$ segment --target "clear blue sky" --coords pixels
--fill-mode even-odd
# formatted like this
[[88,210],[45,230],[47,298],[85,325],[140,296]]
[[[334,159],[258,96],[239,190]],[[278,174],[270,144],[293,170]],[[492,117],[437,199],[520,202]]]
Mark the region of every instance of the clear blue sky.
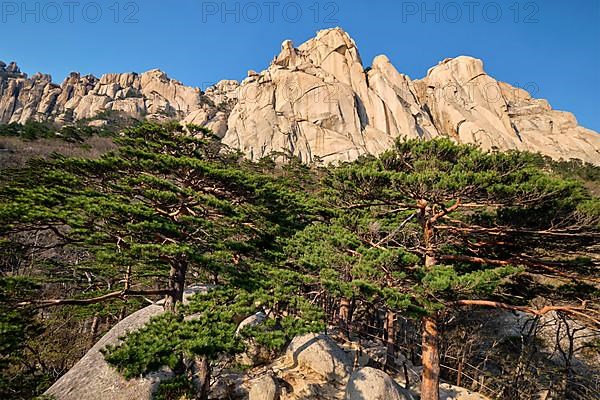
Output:
[[170,76],[190,85],[204,87],[221,79],[243,79],[248,69],[263,70],[278,52],[282,41],[289,38],[297,45],[313,36],[317,30],[339,25],[354,36],[366,67],[377,54],[386,54],[400,71],[414,78],[424,77],[428,68],[445,58],[465,54],[483,59],[488,73],[498,79],[533,90],[535,96],[548,99],[554,108],[572,111],[582,125],[600,131],[600,5],[598,0],[524,0],[470,1],[336,0],[311,0],[205,1],[201,0],[73,1],[0,1],[0,59],[6,62],[16,60],[24,72],[31,73],[39,71],[52,74],[55,81],[60,82],[71,70],[98,75],[109,72],[143,71],[154,68],[164,69]]

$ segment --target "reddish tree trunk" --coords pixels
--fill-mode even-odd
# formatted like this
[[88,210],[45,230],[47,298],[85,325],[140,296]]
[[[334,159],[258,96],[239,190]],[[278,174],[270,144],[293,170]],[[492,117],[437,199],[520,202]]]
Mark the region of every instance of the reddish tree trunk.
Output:
[[90,337],[92,341],[95,341],[98,331],[99,323],[100,323],[100,319],[96,314],[93,318],[92,324],[90,330]]
[[422,337],[422,359],[423,369],[421,389],[421,400],[439,400],[439,377],[440,373],[439,352],[439,335],[435,316],[429,316],[422,319],[423,324]]
[[208,359],[205,355],[200,357],[197,357],[194,361],[193,374],[194,372],[194,378],[193,380],[196,387],[196,400],[208,400],[208,398],[210,391],[211,367]]
[[387,370],[394,370],[396,367],[395,357],[396,351],[396,333],[395,314],[393,311],[389,310],[386,315],[386,337],[387,335],[386,344],[387,346],[385,368]]
[[[439,335],[437,326],[436,315],[424,317],[422,320],[422,358],[423,370],[421,388],[421,400],[439,400],[439,379],[440,371],[439,348]],[[418,205],[420,208],[420,221],[423,232],[423,242],[425,249],[425,266],[428,270],[437,264],[434,248],[434,233],[433,222],[436,217],[432,216],[432,211],[425,199],[419,201]]]

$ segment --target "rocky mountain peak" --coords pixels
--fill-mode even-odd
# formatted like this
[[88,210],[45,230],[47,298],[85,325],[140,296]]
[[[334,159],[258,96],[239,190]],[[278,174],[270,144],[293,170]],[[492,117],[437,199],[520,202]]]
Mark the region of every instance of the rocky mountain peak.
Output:
[[193,113],[202,110],[207,114],[201,125],[222,131],[223,115],[213,121],[218,111],[210,97],[219,90],[211,91],[204,96],[199,89],[190,87],[168,77],[166,73],[157,69],[141,73],[113,73],[105,74],[98,78],[92,75],[83,76],[77,72],[70,73],[60,85],[53,84],[50,75],[36,74],[29,78],[20,72],[16,64],[12,63],[7,66],[2,62],[0,69],[0,123],[24,123],[29,120],[46,121],[61,124],[71,123],[76,120],[93,120],[110,112],[138,119],[147,118],[156,120],[175,119],[181,120]]
[[436,66],[429,69],[427,73],[427,78],[433,80],[448,80],[450,77],[454,80],[461,84],[465,84],[480,76],[485,75],[484,65],[482,60],[468,56],[457,56],[459,57],[445,59]]
[[579,158],[589,162],[600,163],[600,134],[578,126],[572,114],[552,110],[546,101],[534,99],[525,91],[494,79],[485,73],[482,60],[467,56],[446,59],[429,70],[425,79],[413,80],[398,71],[386,56],[375,57],[371,68],[365,71],[355,41],[339,27],[322,31],[295,49],[291,41],[285,41],[280,54],[266,71],[254,73],[242,83],[239,101],[229,117],[224,143],[245,151],[251,158],[259,158],[275,150],[288,150],[303,160],[310,161],[318,157],[327,161],[351,160],[364,153],[378,153],[390,147],[397,137],[427,138],[448,136],[460,142],[475,143],[486,149],[515,149],[541,152],[556,158]]
[[309,40],[298,48],[307,55],[307,57],[314,61],[315,65],[321,66],[332,54],[336,53],[344,57],[350,63],[358,63],[362,65],[362,63],[355,41],[342,29],[338,27],[319,31],[316,37]]
[[248,71],[248,77],[241,84],[230,80],[222,81],[203,92],[170,78],[163,71],[153,70],[142,73],[107,74],[99,78],[72,73],[61,85],[54,85],[48,75],[36,75],[29,79],[15,64],[0,63],[0,122],[24,122],[31,119],[61,123],[84,119],[92,119],[106,111],[122,113],[135,118],[176,119],[210,128],[227,144],[243,151],[251,158],[258,158],[275,151],[287,150],[307,162],[318,158],[328,161],[352,160],[365,153],[377,154],[389,148],[398,137],[427,139],[439,136],[448,136],[459,142],[478,144],[485,149],[514,149],[540,152],[556,158],[577,158],[600,165],[600,134],[579,126],[573,114],[553,110],[545,99],[535,99],[524,90],[496,80],[485,72],[483,62],[476,58],[465,56],[445,59],[429,70],[424,78],[413,80],[398,71],[386,55],[376,56],[370,68],[365,69],[355,41],[341,27],[319,31],[314,37],[297,47],[289,40],[283,41],[281,51],[263,72]]
[[5,78],[27,78],[27,75],[21,72],[20,69],[14,61],[7,64],[0,60],[0,78],[4,77]]

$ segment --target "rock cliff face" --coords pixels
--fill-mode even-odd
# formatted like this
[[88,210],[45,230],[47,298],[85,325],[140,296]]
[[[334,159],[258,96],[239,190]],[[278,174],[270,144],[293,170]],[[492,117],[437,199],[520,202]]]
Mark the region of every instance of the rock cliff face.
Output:
[[307,162],[320,158],[327,162],[352,160],[365,153],[377,154],[389,148],[397,137],[429,139],[438,136],[447,136],[464,143],[475,143],[486,149],[517,149],[544,153],[555,158],[577,158],[600,165],[600,134],[579,126],[573,114],[553,110],[545,100],[533,99],[526,91],[495,80],[484,72],[482,60],[464,56],[445,60],[429,70],[425,78],[416,81],[398,72],[386,56],[377,56],[370,67],[365,69],[354,41],[340,28],[320,31],[317,36],[296,48],[289,40],[283,43],[281,52],[264,72],[250,71],[244,82],[222,81],[204,92],[168,78],[163,72],[155,70],[140,74],[108,74],[99,79],[74,73],[60,85],[54,85],[48,75],[37,74],[28,79],[13,62],[8,66],[0,62],[0,122],[24,122],[30,119],[63,123],[92,118],[104,111],[117,111],[136,118],[175,119],[211,128],[228,145],[243,151],[255,160],[274,151],[289,151]]
[[241,84],[239,100],[230,117],[228,130],[223,142],[244,151],[255,159],[275,150],[287,149],[308,162],[318,156],[326,161],[351,160],[364,153],[378,153],[390,147],[397,137],[425,139],[443,135],[464,143],[476,143],[486,149],[518,149],[544,153],[555,158],[579,158],[589,162],[600,163],[600,134],[579,126],[573,114],[552,110],[545,100],[534,99],[525,91],[497,81],[485,73],[481,60],[463,56],[446,60],[430,70],[425,78],[414,81],[397,71],[386,56],[376,56],[371,67],[365,70],[354,42],[341,28],[320,31],[316,36],[296,49],[289,40],[283,43],[281,53],[265,72],[252,74]]

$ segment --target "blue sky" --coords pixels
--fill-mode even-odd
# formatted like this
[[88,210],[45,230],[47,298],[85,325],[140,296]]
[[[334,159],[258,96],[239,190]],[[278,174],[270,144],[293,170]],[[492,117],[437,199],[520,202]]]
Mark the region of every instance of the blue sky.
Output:
[[205,1],[201,0],[73,1],[12,1],[0,0],[0,61],[17,60],[23,71],[31,74],[38,71],[50,73],[58,83],[72,70],[99,75],[109,72],[143,71],[160,67],[172,77],[190,85],[204,87],[221,79],[243,79],[249,69],[263,70],[278,52],[283,39],[292,39],[297,45],[313,36],[317,30],[339,25],[350,33],[358,44],[366,67],[377,54],[387,54],[399,71],[415,78],[423,77],[429,68],[445,58],[465,54],[483,59],[488,73],[498,79],[530,90],[534,96],[548,99],[554,108],[573,112],[582,125],[600,131],[600,0],[502,0],[492,1],[312,0]]

